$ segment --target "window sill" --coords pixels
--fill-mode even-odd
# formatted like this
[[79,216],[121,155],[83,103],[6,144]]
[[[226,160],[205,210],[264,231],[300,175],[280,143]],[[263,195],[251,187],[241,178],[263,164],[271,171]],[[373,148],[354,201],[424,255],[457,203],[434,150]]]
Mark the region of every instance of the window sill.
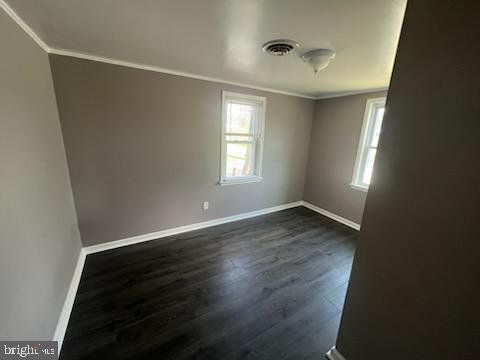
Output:
[[221,186],[239,185],[241,184],[262,182],[264,178],[260,177],[245,177],[247,178],[231,179],[221,179],[218,184]]
[[369,188],[364,186],[358,185],[352,183],[351,182],[350,187],[353,189],[365,192],[369,192],[368,191]]

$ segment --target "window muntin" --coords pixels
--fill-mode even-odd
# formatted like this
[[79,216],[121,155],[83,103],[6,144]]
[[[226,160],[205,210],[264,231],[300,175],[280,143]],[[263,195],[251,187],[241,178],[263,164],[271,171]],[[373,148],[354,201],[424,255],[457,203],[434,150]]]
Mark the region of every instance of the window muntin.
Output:
[[261,172],[263,145],[263,138],[265,107],[266,98],[229,92],[223,92],[222,113],[222,146],[221,175],[220,184],[224,185],[248,182],[262,181]]
[[375,99],[369,99],[367,103],[357,155],[351,187],[357,189],[367,191],[370,184],[380,135],[385,109],[385,98],[377,98]]

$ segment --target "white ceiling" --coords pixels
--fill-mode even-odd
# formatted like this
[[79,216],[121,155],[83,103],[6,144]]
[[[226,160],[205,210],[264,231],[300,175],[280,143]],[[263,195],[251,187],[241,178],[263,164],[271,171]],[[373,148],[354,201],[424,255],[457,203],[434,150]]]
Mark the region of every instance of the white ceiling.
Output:
[[[65,50],[155,67],[259,87],[316,97],[384,88],[388,87],[407,0],[140,0],[136,1],[128,0],[7,0],[8,4],[18,15],[54,52]],[[309,50],[323,47],[335,49],[337,55],[328,68],[315,76],[310,68],[300,60],[299,55]],[[279,38],[293,39],[302,44],[297,53],[286,57],[275,57],[264,54],[261,49],[263,42]]]

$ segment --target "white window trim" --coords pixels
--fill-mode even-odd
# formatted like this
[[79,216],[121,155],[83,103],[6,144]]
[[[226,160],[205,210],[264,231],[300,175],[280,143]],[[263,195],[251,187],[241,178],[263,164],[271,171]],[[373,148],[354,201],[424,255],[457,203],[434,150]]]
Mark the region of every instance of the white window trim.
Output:
[[359,143],[358,145],[356,158],[352,180],[349,186],[353,189],[368,192],[369,186],[362,183],[360,179],[363,173],[364,168],[360,168],[365,165],[364,157],[366,156],[366,144],[369,142],[368,135],[370,132],[373,125],[374,117],[373,119],[374,111],[375,107],[379,105],[381,106],[385,106],[386,98],[384,97],[380,97],[378,98],[372,98],[367,100]]
[[[259,182],[263,181],[262,173],[263,157],[264,134],[265,128],[266,98],[258,96],[226,91],[222,91],[222,113],[221,136],[221,164],[220,169],[221,169],[219,185],[224,186]],[[253,102],[260,104],[260,112],[258,120],[259,122],[259,133],[257,137],[257,142],[255,158],[255,175],[249,176],[230,178],[226,177],[226,154],[227,142],[225,138],[226,112],[226,107],[225,105],[227,98],[243,99],[250,103]]]

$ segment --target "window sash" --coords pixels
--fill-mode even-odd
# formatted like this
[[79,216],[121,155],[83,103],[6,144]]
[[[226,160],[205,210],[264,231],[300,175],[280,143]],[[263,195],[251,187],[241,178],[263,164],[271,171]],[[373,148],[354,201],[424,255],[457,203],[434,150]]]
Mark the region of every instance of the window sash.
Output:
[[[226,134],[230,133],[231,134],[236,134],[239,136],[251,134],[256,134],[259,132],[259,128],[258,124],[261,111],[261,103],[257,101],[245,100],[239,97],[238,101],[235,99],[225,101],[224,107],[225,107],[224,111],[226,112],[224,122],[225,123],[224,132]],[[228,129],[227,123],[229,120],[228,113],[231,109],[230,105],[240,105],[249,106],[255,109],[253,113],[254,116],[251,118],[250,127],[249,131],[244,133],[236,133],[227,131]]]
[[[371,178],[371,172],[373,172],[373,163],[375,159],[378,146],[378,139],[380,136],[381,128],[383,121],[383,114],[379,118],[379,112],[385,112],[385,98],[377,98],[375,99],[369,99],[367,102],[362,130],[358,148],[354,171],[351,184],[350,184],[352,188],[367,191],[370,184]],[[372,162],[368,161],[370,160],[369,155],[373,151],[374,153]],[[378,129],[378,138],[375,135]],[[365,173],[369,170],[369,174]]]
[[[222,140],[221,173],[220,184],[226,184],[246,181],[256,179],[261,180],[261,171],[263,148],[263,134],[264,124],[265,98],[254,96],[227,92],[223,92],[222,111]],[[250,164],[248,174],[242,175],[228,176],[228,159],[235,157],[228,154],[228,150],[229,144],[245,145],[250,146],[248,157],[246,161]],[[246,105],[254,107],[253,114],[250,119],[250,129],[245,132],[228,132],[226,128],[230,126],[231,106],[233,104]]]
[[[249,133],[245,133],[225,132],[226,154],[226,164],[225,179],[232,179],[244,177],[255,176],[255,172],[256,162],[255,153],[258,123],[259,104],[254,102],[233,101],[231,100],[226,103],[227,109],[227,115],[225,121],[227,123],[232,122],[228,115],[229,115],[229,111],[232,111],[230,105],[246,105],[252,107],[252,116],[250,119],[250,126]],[[228,158],[236,157],[228,153],[229,144],[251,145],[250,150],[247,145],[247,154],[245,160],[245,165],[248,165],[248,173],[244,175],[228,175]],[[243,140],[232,140],[231,137],[244,138]],[[229,116],[233,116],[231,112]],[[251,138],[251,141],[246,139]]]
[[[248,173],[244,175],[240,175],[228,176],[226,170],[225,178],[228,179],[232,179],[255,176],[255,157],[256,147],[254,142],[246,142],[242,144],[252,145],[251,146],[251,151],[245,159],[245,163],[249,165],[248,169],[249,169]],[[228,153],[228,150],[226,154],[227,161],[226,166],[228,165],[228,158],[233,158],[237,157],[238,158],[239,157]],[[228,149],[228,144],[238,144],[237,142],[231,143],[233,142],[228,142],[225,144],[227,144],[226,148]]]

